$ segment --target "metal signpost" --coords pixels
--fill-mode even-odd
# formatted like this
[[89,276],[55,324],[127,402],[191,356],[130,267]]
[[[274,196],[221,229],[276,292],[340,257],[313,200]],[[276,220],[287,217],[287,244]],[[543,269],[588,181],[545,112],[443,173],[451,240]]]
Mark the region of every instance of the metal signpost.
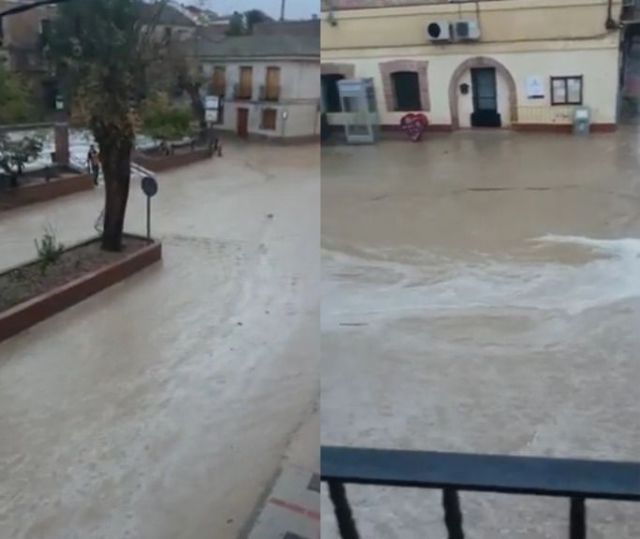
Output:
[[149,176],[144,176],[141,182],[141,186],[142,190],[147,197],[147,239],[151,240],[151,198],[156,195],[158,190],[158,186],[156,181],[153,177]]
[[221,99],[217,96],[205,96],[205,120],[210,124],[219,123],[219,112],[221,104]]

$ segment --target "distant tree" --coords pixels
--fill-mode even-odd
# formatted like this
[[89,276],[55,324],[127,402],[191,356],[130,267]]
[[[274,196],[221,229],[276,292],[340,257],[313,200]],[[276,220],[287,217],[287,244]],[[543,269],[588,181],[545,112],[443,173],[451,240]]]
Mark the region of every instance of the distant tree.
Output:
[[31,91],[27,84],[16,74],[7,70],[1,63],[0,66],[0,124],[8,124],[24,122],[33,119],[34,108],[33,105],[33,96]]
[[105,206],[102,248],[109,251],[121,251],[124,222],[129,193],[132,152],[135,138],[133,105],[139,92],[140,75],[151,57],[153,31],[166,0],[156,2],[155,21],[142,20],[139,0],[83,0],[63,3],[58,8],[58,14],[52,25],[49,42],[50,55],[58,63],[59,73],[64,73],[66,84],[72,94],[83,95],[83,104],[89,117],[89,126],[99,146],[105,182]]
[[253,29],[254,25],[271,20],[272,19],[262,11],[257,9],[252,9],[244,13],[244,16],[246,28],[246,33],[250,34],[253,33]]
[[201,89],[206,81],[200,70],[200,65],[194,52],[195,41],[171,41],[158,45],[156,52],[160,55],[160,61],[149,62],[146,68],[144,86],[146,95],[151,96],[159,92],[171,95],[185,93],[189,98],[193,115],[198,122],[201,128],[206,127],[204,105],[201,94]]
[[245,17],[242,13],[234,12],[230,19],[228,28],[226,31],[226,35],[231,36],[238,36],[246,34],[246,24]]

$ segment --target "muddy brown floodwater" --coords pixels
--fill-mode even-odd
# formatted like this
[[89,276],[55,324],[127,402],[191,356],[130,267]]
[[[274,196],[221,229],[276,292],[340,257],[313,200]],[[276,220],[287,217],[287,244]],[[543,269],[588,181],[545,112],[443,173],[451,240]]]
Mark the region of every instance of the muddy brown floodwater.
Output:
[[[99,294],[0,345],[0,539],[236,539],[276,475],[292,434],[310,417],[317,402],[319,191],[318,151],[316,146],[285,148],[225,144],[225,157],[158,176],[159,193],[153,200],[152,231],[162,240],[164,261]],[[0,215],[0,267],[7,268],[34,257],[33,239],[50,223],[61,241],[69,245],[93,233],[93,225],[102,207],[103,188]],[[145,232],[145,200],[135,179],[125,228],[132,233]]]
[[[323,300],[322,305],[322,443],[392,448],[636,460],[640,454],[640,332],[640,139],[630,127],[615,134],[581,138],[485,131],[429,136],[420,145],[396,140],[368,147],[332,147],[323,149],[322,168]],[[467,533],[475,539],[531,539],[566,537],[568,502],[525,497],[462,494]],[[351,487],[351,499],[364,538],[413,539],[445,537],[439,493]],[[640,538],[640,508],[634,504],[589,502],[590,538]],[[323,498],[323,537],[337,537],[327,497]]]

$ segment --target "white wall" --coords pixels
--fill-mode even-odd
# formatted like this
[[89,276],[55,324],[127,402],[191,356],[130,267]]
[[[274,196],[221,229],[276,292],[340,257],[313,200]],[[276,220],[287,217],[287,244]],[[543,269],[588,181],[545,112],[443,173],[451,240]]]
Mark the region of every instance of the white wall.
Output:
[[285,138],[294,137],[303,137],[318,134],[320,125],[318,113],[318,107],[317,103],[302,103],[289,108],[289,114],[284,129],[284,134]]
[[[226,105],[223,129],[235,132],[237,127],[237,108],[245,108],[249,109],[249,117],[248,132],[252,134],[281,138],[303,137],[320,134],[320,120],[317,109],[317,104],[309,103],[291,103],[287,105],[250,103],[242,103],[234,102]],[[277,109],[276,130],[266,130],[261,128],[262,113],[264,108]],[[287,118],[282,117],[286,110]]]
[[266,84],[267,67],[280,67],[281,100],[319,99],[320,93],[319,83],[320,69],[319,63],[315,63],[307,61],[254,61],[240,62],[236,61],[227,63],[221,62],[203,62],[203,71],[210,80],[215,66],[225,66],[227,93],[227,99],[232,98],[234,85],[239,83],[240,66],[252,66],[252,84],[253,88],[252,99],[258,100],[260,87]]
[[[320,68],[319,63],[292,61],[261,61],[259,62],[241,62],[219,63],[209,62],[203,65],[203,71],[207,77],[212,77],[214,67],[224,65],[226,70],[226,82],[227,86],[223,129],[236,132],[237,127],[237,108],[245,108],[249,109],[248,133],[272,137],[301,137],[319,134],[319,121],[317,111],[320,94]],[[267,67],[279,67],[281,92],[279,102],[259,102],[260,87],[266,84]],[[233,102],[233,92],[235,84],[239,83],[240,66],[252,66],[252,100]],[[263,108],[272,108],[277,110],[276,130],[265,130],[261,128]],[[287,118],[282,117],[286,110]]]
[[[618,48],[610,46],[597,48],[588,45],[582,50],[563,50],[562,44],[554,44],[555,50],[521,51],[491,53],[480,50],[473,54],[439,54],[428,56],[414,53],[403,55],[395,51],[393,56],[359,58],[342,55],[323,57],[323,61],[330,63],[348,63],[355,64],[355,77],[373,77],[376,88],[376,94],[382,125],[398,125],[404,113],[386,111],[379,62],[397,59],[416,59],[429,61],[428,78],[431,102],[431,111],[426,113],[431,124],[451,124],[449,97],[449,85],[454,72],[465,60],[477,56],[489,57],[502,63],[512,75],[517,84],[519,123],[571,123],[571,107],[551,106],[549,90],[551,76],[584,75],[584,104],[592,109],[592,121],[598,123],[615,123],[618,75]],[[528,100],[526,94],[526,78],[533,75],[542,77],[545,85],[545,98],[541,100]],[[505,114],[507,89],[503,81],[499,86],[501,114]],[[330,115],[330,123],[339,123],[339,117]],[[468,111],[468,104],[462,103],[463,108]]]

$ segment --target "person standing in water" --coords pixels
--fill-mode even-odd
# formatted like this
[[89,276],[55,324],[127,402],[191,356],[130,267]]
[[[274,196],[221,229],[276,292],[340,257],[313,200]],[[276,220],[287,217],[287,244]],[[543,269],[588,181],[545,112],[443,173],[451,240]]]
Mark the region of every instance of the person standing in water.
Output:
[[87,157],[87,166],[93,178],[94,184],[98,186],[98,179],[100,171],[100,165],[99,154],[97,150],[92,143],[88,152]]

